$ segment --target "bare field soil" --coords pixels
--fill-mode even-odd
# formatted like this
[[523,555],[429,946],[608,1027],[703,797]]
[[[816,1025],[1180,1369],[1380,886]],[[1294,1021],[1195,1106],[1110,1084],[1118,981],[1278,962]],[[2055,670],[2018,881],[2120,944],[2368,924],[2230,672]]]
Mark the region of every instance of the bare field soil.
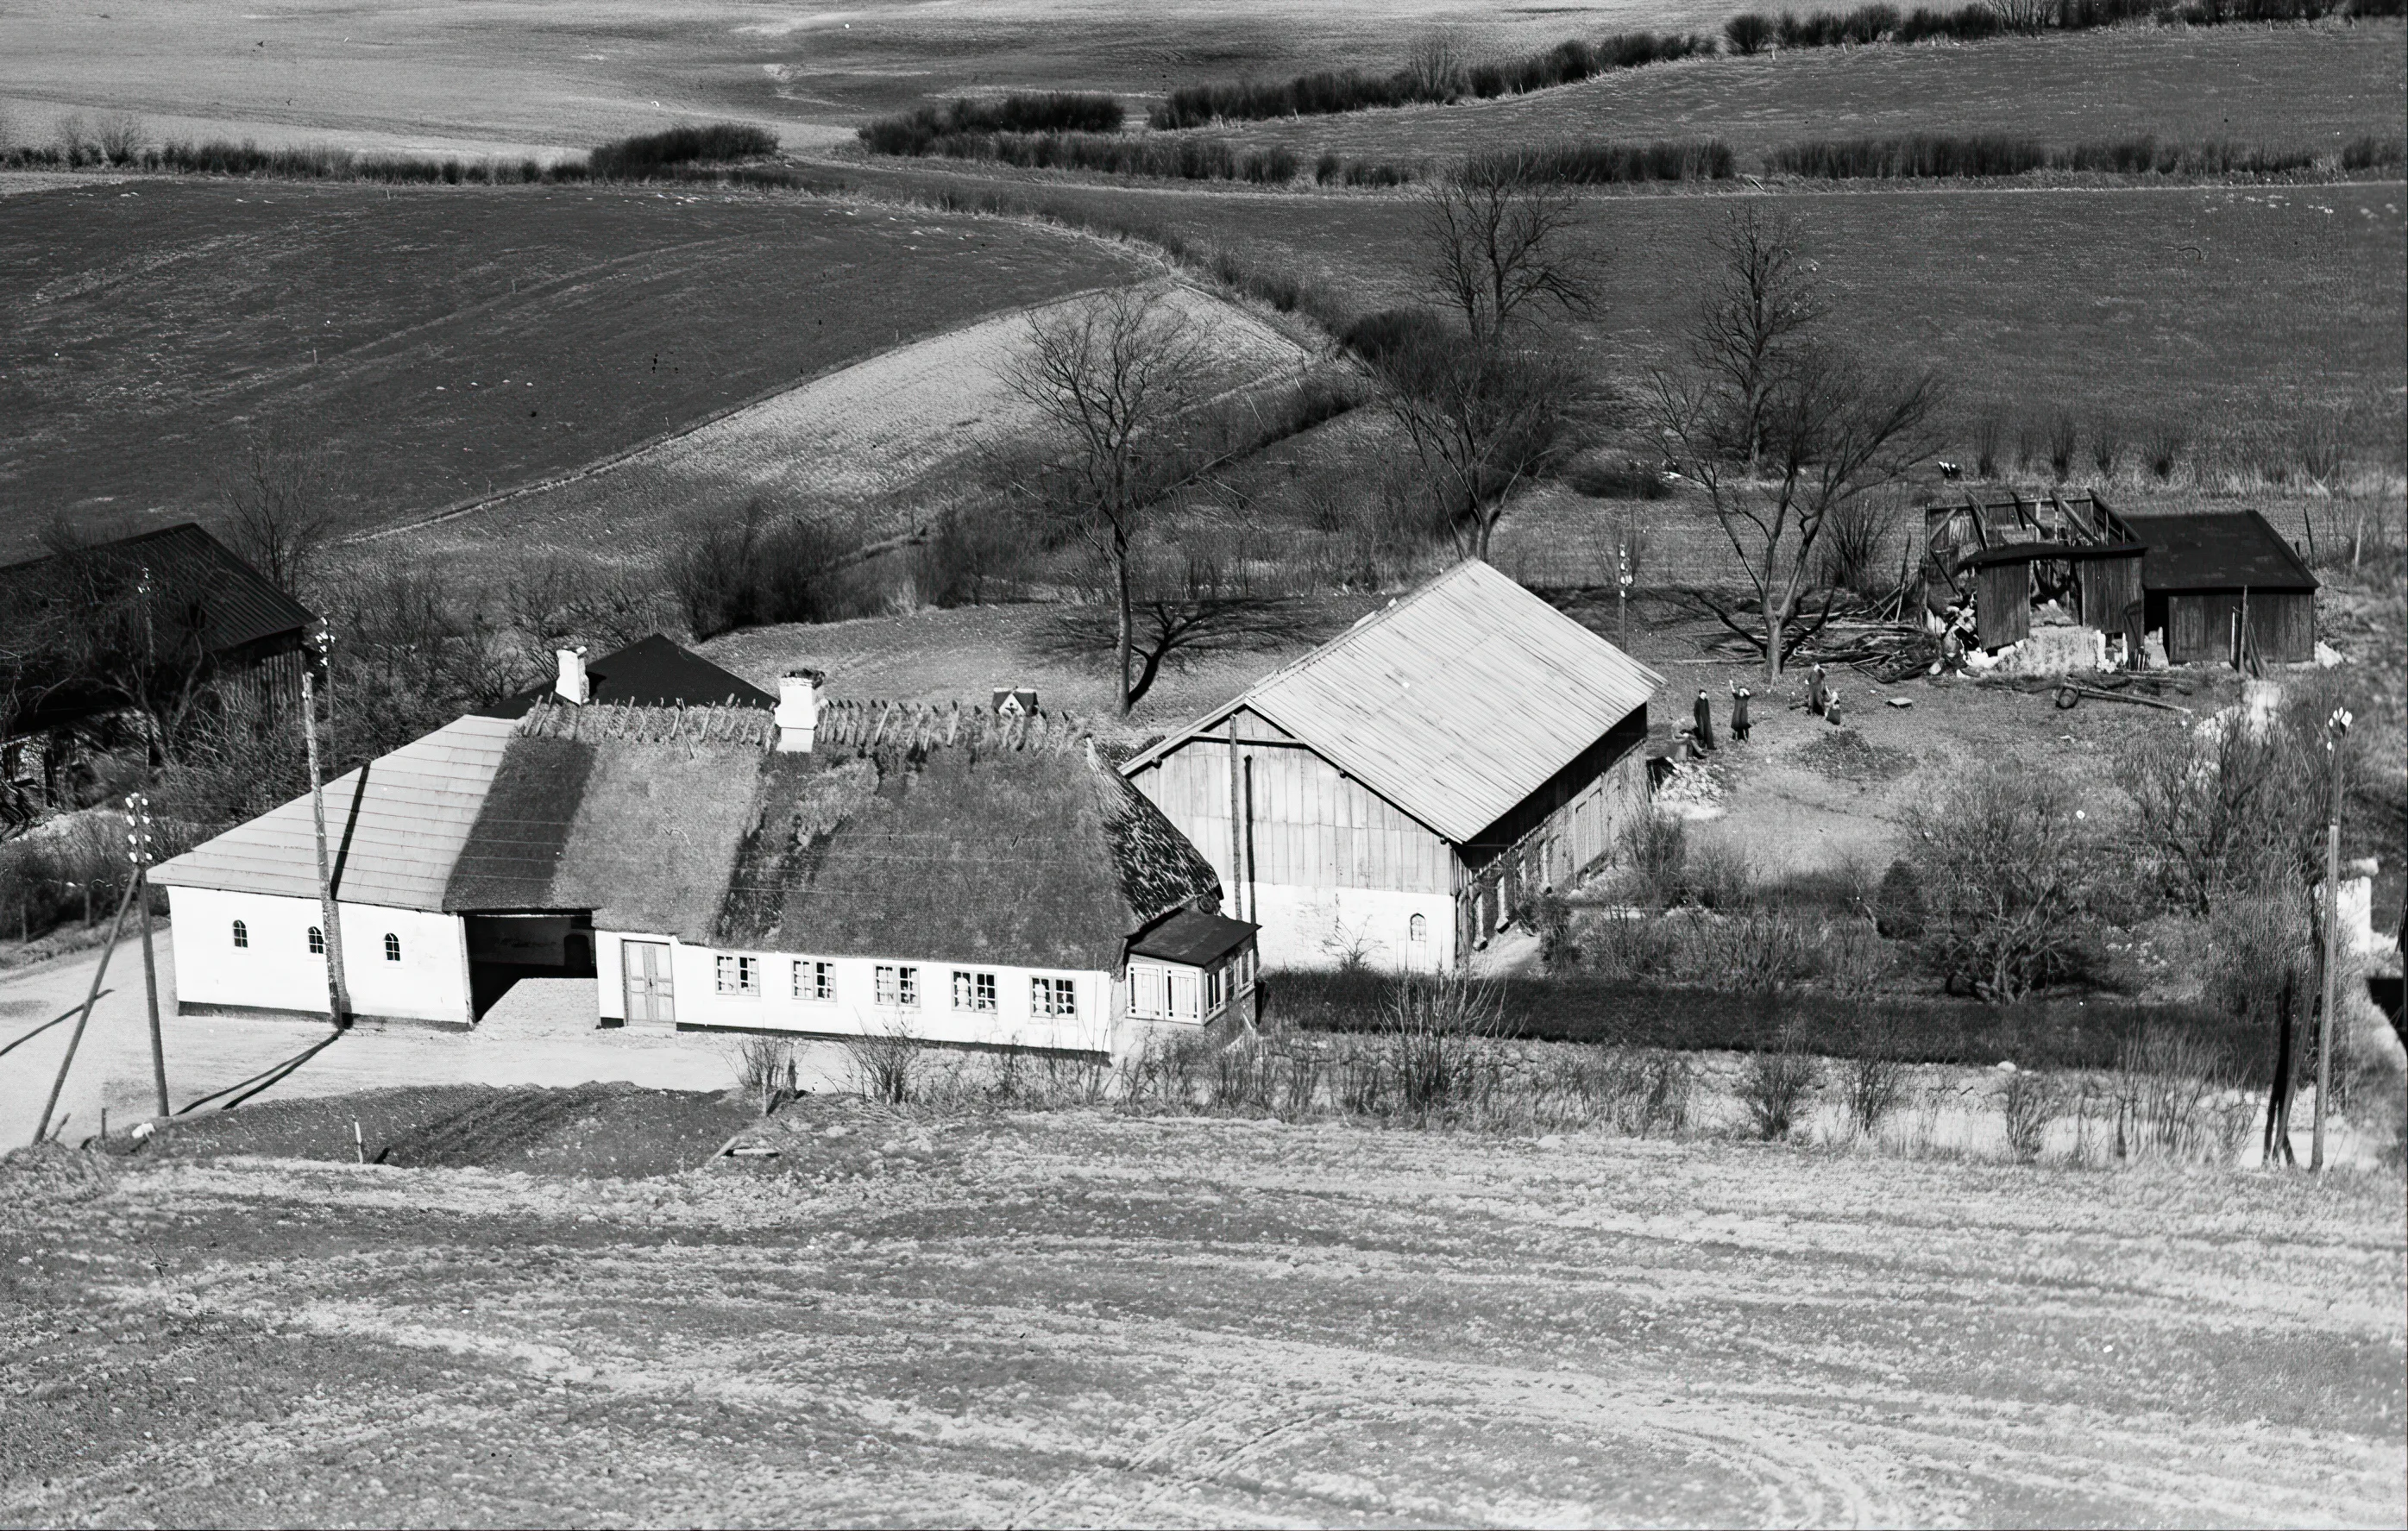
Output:
[[[2362,446],[2395,463],[2408,369],[2408,290],[2396,278],[2408,259],[2408,196],[2398,182],[2296,187],[1930,189],[1778,194],[1771,208],[1797,219],[1832,301],[1828,327],[1885,362],[1938,366],[1952,379],[1956,409],[1968,419],[1995,408],[2012,421],[2043,421],[2059,407],[2085,420],[2111,412],[2136,429],[2158,421],[2189,426],[2197,437],[2243,422],[2287,430],[2303,411],[2354,401],[2366,416]],[[1193,246],[1228,246],[1257,266],[1310,278],[1361,310],[1415,298],[1418,207],[1407,197],[1114,188],[1050,183],[1036,198],[1065,214],[1170,230]],[[1605,375],[1633,380],[1674,355],[1694,312],[1697,273],[1711,268],[1709,240],[1733,207],[1729,195],[1604,195],[1588,199],[1582,242],[1601,258],[1602,319],[1573,332]],[[977,177],[921,166],[857,179],[930,191],[983,185]]]
[[0,1518],[48,1524],[2398,1524],[2403,1514],[2403,1224],[2396,1177],[2024,1169],[1707,1140],[1548,1139],[1092,1114],[896,1119],[812,1100],[846,1138],[791,1137],[789,1158],[641,1180],[231,1159],[93,1172],[75,1159],[0,1173]]
[[373,9],[319,0],[239,16],[187,7],[118,7],[106,14],[59,0],[25,0],[9,10],[9,72],[0,82],[0,109],[25,137],[46,138],[60,113],[130,110],[175,136],[253,136],[265,143],[337,143],[357,149],[515,153],[574,148],[698,117],[747,119],[778,128],[792,146],[845,137],[859,117],[971,90],[1078,88],[1152,93],[1201,79],[1356,64],[1393,69],[1415,34],[1444,25],[1483,50],[1522,53],[1571,37],[1642,26],[1718,26],[1726,9],[1685,1],[1669,10],[1620,0],[1504,11],[1452,0],[1339,0],[1307,8],[1260,0],[1137,11],[1108,0],[879,0],[829,11],[772,0],[718,0],[695,7],[655,0],[454,0],[441,7]]
[[1740,151],[1742,170],[1756,170],[1761,150],[1803,139],[1923,133],[2006,133],[2056,145],[2151,134],[2162,140],[2223,141],[2332,152],[2358,135],[2398,137],[2408,103],[2408,51],[2398,21],[2312,26],[2134,27],[1978,43],[1808,50],[1750,57],[1708,58],[1606,74],[1573,86],[1484,102],[1246,123],[1205,131],[1253,147],[1285,144],[1308,158],[1326,150],[1369,160],[1457,156],[1469,150],[1584,137],[1632,140],[1720,137]]
[[[657,546],[691,516],[734,511],[757,495],[786,512],[845,514],[867,535],[924,522],[977,482],[991,450],[1039,426],[1038,411],[1010,390],[1008,368],[1026,352],[1035,311],[1010,312],[898,348],[741,408],[589,474],[428,528],[404,544],[442,557],[490,549],[497,543],[600,546],[621,555]],[[1210,356],[1211,387],[1235,391],[1299,373],[1308,358],[1304,349],[1241,308],[1181,285],[1168,295]]]
[[278,420],[340,454],[351,531],[403,522],[468,498],[562,473],[885,350],[977,319],[1138,275],[1142,264],[1095,241],[1032,225],[790,195],[508,188],[422,189],[152,179],[67,188],[0,202],[0,357],[1,553],[22,551],[52,513],[178,519],[212,511],[214,475],[238,453],[241,424]]

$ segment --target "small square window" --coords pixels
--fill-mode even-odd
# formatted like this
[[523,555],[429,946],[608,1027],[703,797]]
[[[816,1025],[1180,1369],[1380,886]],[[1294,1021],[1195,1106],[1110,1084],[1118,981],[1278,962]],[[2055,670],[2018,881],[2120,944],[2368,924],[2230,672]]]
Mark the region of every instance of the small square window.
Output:
[[833,1002],[836,996],[833,962],[797,959],[793,966],[793,998],[819,1002]]
[[720,994],[758,996],[758,958],[750,956],[722,954],[716,957],[716,988]]
[[994,1013],[997,1009],[997,986],[996,974],[956,970],[952,974],[953,1008],[958,1010]]
[[880,966],[874,969],[874,997],[877,1004],[888,1006],[916,1007],[919,1002],[916,967]]
[[1032,1008],[1038,1014],[1047,1016],[1070,1016],[1076,1014],[1075,983],[1070,978],[1032,978]]

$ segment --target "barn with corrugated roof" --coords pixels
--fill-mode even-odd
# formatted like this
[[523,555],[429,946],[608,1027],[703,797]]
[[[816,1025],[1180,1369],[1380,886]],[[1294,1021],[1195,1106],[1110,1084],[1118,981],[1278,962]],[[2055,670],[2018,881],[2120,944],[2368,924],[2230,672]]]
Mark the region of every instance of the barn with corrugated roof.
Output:
[[1512,921],[1540,888],[1564,886],[1610,853],[1623,823],[1646,801],[1647,707],[1663,678],[1484,562],[1462,563],[1125,763],[1122,770],[1212,863],[1235,914],[1260,926],[1265,965],[1324,967],[1359,961],[1388,968],[1450,969]]

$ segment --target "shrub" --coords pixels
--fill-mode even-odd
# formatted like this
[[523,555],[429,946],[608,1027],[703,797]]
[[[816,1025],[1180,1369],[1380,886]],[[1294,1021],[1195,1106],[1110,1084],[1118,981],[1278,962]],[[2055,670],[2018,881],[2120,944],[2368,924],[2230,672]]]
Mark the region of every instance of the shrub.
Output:
[[2179,426],[2162,425],[2151,430],[2144,448],[2144,459],[2151,473],[2161,481],[2169,480],[2186,441],[2186,435]]
[[1458,972],[1438,975],[1407,975],[1398,980],[1389,1000],[1387,1024],[1380,1036],[1386,1048],[1400,1109],[1418,1121],[1442,1115],[1470,1100],[1482,1060],[1482,1041],[1498,1034],[1498,1004],[1495,990]]
[[2115,1144],[2118,1157],[2133,1157],[2154,1152],[2175,1158],[2211,1158],[2232,1148],[2232,1123],[2223,1121],[2217,1099],[2237,1082],[2227,1054],[2214,1041],[2192,1033],[2145,1023],[2129,1031],[2119,1049],[2109,1088],[2116,1112]]
[[653,134],[630,136],[599,146],[588,154],[588,171],[596,178],[618,179],[640,179],[672,165],[697,163],[720,163],[768,155],[776,151],[780,143],[775,133],[751,123],[720,122],[695,126],[680,126]]
[[831,565],[853,548],[851,541],[822,523],[798,520],[773,522],[767,503],[755,498],[733,521],[712,518],[690,525],[667,556],[664,573],[695,638],[705,638],[740,627],[781,622],[824,621],[838,613],[835,598],[841,588],[830,579]]
[[2112,478],[2122,446],[2118,425],[2112,417],[2101,416],[2095,420],[2091,436],[2091,460],[2094,467],[2102,479]]
[[1466,159],[1465,173],[1490,182],[1590,184],[1728,179],[1735,175],[1735,157],[1728,146],[1719,139],[1690,141],[1661,140],[1643,144],[1576,139],[1545,145],[1478,150]]
[[1646,907],[1663,909],[1678,903],[1684,894],[1688,847],[1685,820],[1667,812],[1650,810],[1631,815],[1620,832],[1620,850],[1634,900]]
[[1785,1041],[1779,1047],[1752,1054],[1742,1068],[1737,1086],[1738,1096],[1746,1109],[1750,1123],[1759,1137],[1770,1141],[1786,1138],[1804,1114],[1820,1080],[1820,1066],[1813,1057]]
[[794,1092],[796,1082],[796,1066],[791,1038],[767,1035],[747,1036],[738,1048],[737,1071],[740,1088],[757,1100],[765,1117],[772,1111],[781,1098]]
[[1876,894],[1876,927],[1880,935],[1887,938],[1911,940],[1921,937],[1924,927],[1924,902],[1920,879],[1912,862],[1902,858],[1895,860],[1885,873]]
[[893,1107],[910,1104],[915,1097],[915,1083],[925,1056],[920,1044],[903,1025],[892,1029],[847,1037],[844,1043],[852,1063],[856,1091],[866,1100]]
[[2012,1001],[2076,973],[2084,927],[2085,856],[2093,852],[2078,835],[2071,801],[2056,780],[1995,766],[1962,776],[1909,816],[1913,859],[1926,901],[1925,957],[1953,993],[1964,990],[1985,1001]]
[[2062,483],[2070,475],[2077,442],[2077,429],[2071,415],[2060,408],[2054,416],[2048,428],[2047,440],[2047,461],[2054,479]]
[[1906,1066],[1891,1053],[1882,1037],[1869,1038],[1859,1051],[1840,1064],[1842,1097],[1851,1129],[1860,1138],[1874,1139],[1884,1123],[1905,1099]]
[[2038,1160],[2042,1150],[2048,1127],[2062,1111],[2063,1089],[2054,1077],[2033,1070],[2020,1070],[2008,1077],[2000,1095],[2006,1142],[2014,1157],[2025,1164]]
[[2050,155],[2037,140],[2002,133],[1949,135],[1934,134],[1812,141],[1777,148],[1768,159],[1768,167],[1777,173],[1818,179],[1887,179],[1995,177],[2014,176],[2047,167]]
[[1753,55],[1760,52],[1771,42],[1775,30],[1773,21],[1759,13],[1748,12],[1732,17],[1725,22],[1724,34],[1733,51],[1742,55]]
[[2344,148],[2339,161],[2344,171],[2395,167],[2408,161],[2408,143],[2401,139],[2363,136],[2353,140]]

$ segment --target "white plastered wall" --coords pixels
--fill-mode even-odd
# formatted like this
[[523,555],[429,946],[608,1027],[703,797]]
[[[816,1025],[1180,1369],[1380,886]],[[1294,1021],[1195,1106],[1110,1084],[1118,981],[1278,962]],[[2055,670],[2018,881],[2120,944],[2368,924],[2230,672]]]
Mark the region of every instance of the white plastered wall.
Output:
[[[1252,900],[1243,916],[1261,926],[1257,938],[1261,967],[1319,969],[1341,966],[1351,952],[1359,952],[1363,962],[1381,970],[1442,971],[1454,966],[1455,902],[1451,894],[1367,888],[1314,887],[1256,883],[1248,893]],[[1425,940],[1411,939],[1412,916],[1423,916]]]
[[[1013,966],[981,962],[953,963],[908,957],[813,957],[787,952],[724,952],[758,958],[758,989],[752,994],[718,993],[717,959],[724,951],[637,933],[596,932],[601,1017],[624,1022],[626,1012],[622,945],[630,941],[654,941],[669,946],[675,1014],[679,1025],[806,1032],[836,1036],[903,1034],[928,1042],[1111,1052],[1125,997],[1108,972]],[[997,1007],[992,1013],[953,1009],[953,980],[955,969],[996,975]],[[876,966],[914,966],[918,968],[918,1005],[910,1008],[874,1004]],[[1031,1002],[1033,978],[1074,980],[1078,1014],[1059,1017],[1037,1014]],[[835,964],[836,999],[829,1001],[794,997],[794,964],[824,960]]]
[[[178,1006],[207,1006],[322,1014],[328,1002],[324,957],[308,950],[308,930],[322,923],[322,909],[317,900],[179,886],[169,889]],[[457,915],[344,902],[338,907],[345,971],[353,1012],[363,1018],[389,1018],[466,1025],[472,1021],[463,925]],[[235,946],[232,927],[237,919],[246,925],[247,947]],[[398,938],[399,961],[387,960],[385,939],[389,934]]]

